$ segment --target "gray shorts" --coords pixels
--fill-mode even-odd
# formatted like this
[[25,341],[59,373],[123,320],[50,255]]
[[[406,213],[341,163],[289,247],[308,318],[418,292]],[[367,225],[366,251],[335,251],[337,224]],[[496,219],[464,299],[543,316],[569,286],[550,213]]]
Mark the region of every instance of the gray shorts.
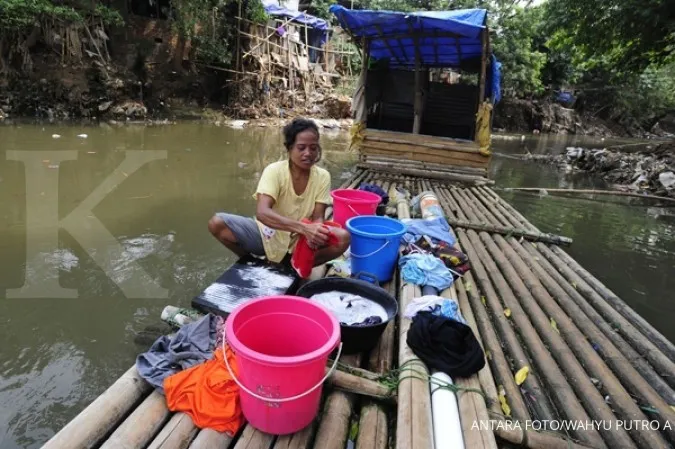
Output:
[[258,226],[256,222],[253,218],[225,213],[216,213],[216,216],[220,218],[228,227],[232,232],[237,240],[238,245],[246,252],[256,256],[265,256],[265,252],[262,238],[260,234]]

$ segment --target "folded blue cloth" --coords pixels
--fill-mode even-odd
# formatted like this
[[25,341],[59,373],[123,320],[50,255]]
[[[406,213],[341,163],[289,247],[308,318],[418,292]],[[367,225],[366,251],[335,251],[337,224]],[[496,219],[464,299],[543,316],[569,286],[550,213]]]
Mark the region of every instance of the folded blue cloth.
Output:
[[400,221],[407,226],[407,231],[402,238],[405,243],[414,243],[422,236],[427,236],[434,240],[434,243],[445,242],[449,246],[453,246],[456,242],[450,232],[450,227],[446,219],[442,217],[436,217],[429,219],[403,219]]
[[359,190],[365,191],[376,194],[382,198],[381,204],[386,205],[389,201],[389,197],[387,193],[380,187],[374,184],[362,183],[359,188]]
[[444,290],[452,285],[453,281],[453,276],[441,260],[430,254],[421,254],[418,253],[404,256],[399,259],[399,266],[403,280],[406,282],[422,286],[430,286],[435,288],[440,291]]

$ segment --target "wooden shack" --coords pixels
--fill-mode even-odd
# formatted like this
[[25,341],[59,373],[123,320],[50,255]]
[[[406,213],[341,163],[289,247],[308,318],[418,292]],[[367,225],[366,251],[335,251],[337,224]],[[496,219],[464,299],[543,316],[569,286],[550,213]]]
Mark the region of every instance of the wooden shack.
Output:
[[490,132],[492,107],[499,99],[500,64],[491,53],[486,10],[480,9],[407,13],[383,11],[351,10],[338,5],[330,7],[341,27],[359,44],[364,62],[353,104],[355,123],[354,132],[363,161],[398,168],[422,164],[440,164],[459,173],[486,176],[490,158]]

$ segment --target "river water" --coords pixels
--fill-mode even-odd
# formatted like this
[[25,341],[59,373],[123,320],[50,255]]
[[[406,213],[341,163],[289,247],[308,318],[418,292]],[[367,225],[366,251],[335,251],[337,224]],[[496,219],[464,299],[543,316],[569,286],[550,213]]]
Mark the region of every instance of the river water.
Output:
[[[0,445],[1,449],[39,447],[133,364],[137,354],[146,350],[156,337],[169,330],[158,317],[166,304],[189,306],[191,299],[235,260],[209,233],[205,224],[216,210],[253,215],[252,194],[262,167],[285,156],[278,128],[236,130],[195,122],[161,126],[12,125],[0,127],[0,391]],[[675,210],[607,197],[596,200],[513,192],[500,193],[542,230],[574,238],[570,253],[669,338],[675,341],[673,292],[675,284]],[[490,172],[498,186],[590,187],[603,184],[585,175],[563,175],[554,169],[495,155]],[[495,152],[506,154],[557,152],[570,145],[602,146],[608,142],[580,138],[504,136],[494,139]],[[348,177],[355,157],[345,153],[346,133],[323,134],[324,166],[331,171],[335,187]]]

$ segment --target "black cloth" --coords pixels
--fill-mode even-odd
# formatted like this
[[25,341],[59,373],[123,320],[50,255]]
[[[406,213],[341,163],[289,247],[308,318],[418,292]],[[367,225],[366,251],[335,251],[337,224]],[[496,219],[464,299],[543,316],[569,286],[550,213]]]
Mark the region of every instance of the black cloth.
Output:
[[407,335],[407,344],[420,359],[431,369],[441,371],[453,378],[458,377],[469,377],[485,367],[485,357],[482,349],[470,327],[460,322],[424,311],[416,314]]

